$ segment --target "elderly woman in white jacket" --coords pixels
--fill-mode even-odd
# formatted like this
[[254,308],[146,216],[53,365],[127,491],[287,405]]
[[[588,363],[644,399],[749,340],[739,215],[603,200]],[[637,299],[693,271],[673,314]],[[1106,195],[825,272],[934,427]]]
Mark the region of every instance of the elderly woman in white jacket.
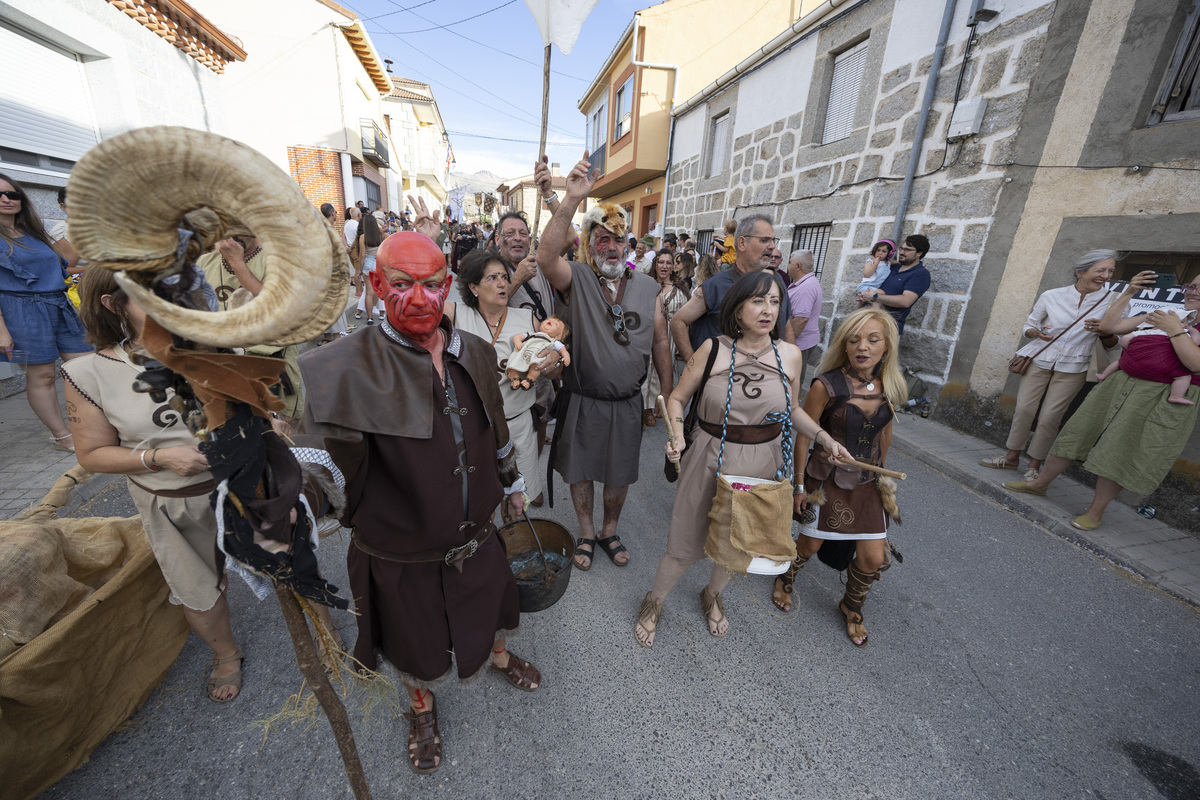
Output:
[[[1086,252],[1074,265],[1074,284],[1044,292],[1037,300],[1025,324],[1024,336],[1032,340],[1016,352],[1020,355],[1034,358],[1020,381],[1015,411],[1006,445],[1007,454],[979,460],[981,465],[998,469],[1019,470],[1020,456],[1028,441],[1029,466],[1023,478],[1028,481],[1036,479],[1058,431],[1062,416],[1085,381],[1099,330],[1099,324],[1111,300],[1111,295],[1104,287],[1114,274],[1118,253],[1113,250],[1098,249]],[[1107,348],[1117,345],[1116,336],[1101,336],[1101,343]],[[1037,426],[1031,441],[1029,434],[1036,416]]]

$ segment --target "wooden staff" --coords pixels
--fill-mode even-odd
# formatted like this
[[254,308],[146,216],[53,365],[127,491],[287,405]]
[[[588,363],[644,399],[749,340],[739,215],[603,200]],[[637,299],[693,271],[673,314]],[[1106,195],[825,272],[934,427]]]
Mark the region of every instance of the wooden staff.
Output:
[[667,434],[672,448],[676,448],[676,440],[668,413],[666,402],[662,394],[657,395],[657,406],[663,418],[667,423]]
[[[547,135],[549,95],[551,51],[552,45],[548,44],[545,47],[544,60],[542,113],[538,163],[544,161]],[[540,215],[543,202],[539,188],[535,208],[535,213],[532,234],[532,242],[536,249],[539,237],[539,231]]]
[[[677,449],[677,441],[674,434],[672,422],[669,416],[665,399],[660,393],[657,397],[657,406],[666,424],[669,443],[673,449]],[[669,462],[674,469],[674,472],[677,478],[679,472],[679,464],[675,462]],[[667,479],[671,480],[669,474]]]
[[850,466],[855,466],[865,470],[889,477],[899,480],[906,480],[906,474],[904,473],[890,470],[871,464],[857,461],[853,459],[845,459],[838,462],[838,463]]

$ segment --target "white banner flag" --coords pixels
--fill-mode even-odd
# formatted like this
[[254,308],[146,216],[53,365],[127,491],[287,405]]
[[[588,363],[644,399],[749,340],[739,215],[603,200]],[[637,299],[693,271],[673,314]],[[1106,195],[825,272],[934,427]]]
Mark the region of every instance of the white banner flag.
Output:
[[574,47],[584,21],[599,0],[524,0],[536,20],[545,45],[555,44],[563,54],[569,54]]

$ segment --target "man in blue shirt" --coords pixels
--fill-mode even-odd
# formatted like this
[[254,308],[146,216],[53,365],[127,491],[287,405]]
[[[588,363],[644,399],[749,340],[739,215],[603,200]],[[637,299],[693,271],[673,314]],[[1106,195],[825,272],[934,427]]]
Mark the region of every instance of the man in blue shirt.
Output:
[[915,234],[905,238],[903,246],[898,249],[898,269],[893,270],[878,289],[859,292],[858,297],[865,302],[876,302],[891,314],[897,323],[900,333],[904,332],[904,325],[913,305],[930,287],[930,275],[923,263],[923,258],[929,250],[930,245],[926,236]]
[[[771,271],[770,257],[777,249],[779,240],[774,235],[774,224],[768,216],[755,214],[740,219],[734,235],[737,259],[733,265],[711,277],[695,290],[689,300],[675,313],[670,322],[670,331],[677,351],[685,361],[690,360],[693,353],[704,341],[719,334],[718,323],[721,301],[738,276],[756,270]],[[791,309],[785,285],[779,280],[781,299],[779,322],[781,326],[791,318]]]

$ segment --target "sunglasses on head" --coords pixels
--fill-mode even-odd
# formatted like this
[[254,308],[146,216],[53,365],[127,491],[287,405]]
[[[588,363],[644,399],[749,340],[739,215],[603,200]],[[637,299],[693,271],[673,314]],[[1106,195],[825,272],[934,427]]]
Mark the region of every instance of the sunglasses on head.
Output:
[[0,190],[0,195],[10,200],[23,200],[23,196],[21,192],[12,190]]

